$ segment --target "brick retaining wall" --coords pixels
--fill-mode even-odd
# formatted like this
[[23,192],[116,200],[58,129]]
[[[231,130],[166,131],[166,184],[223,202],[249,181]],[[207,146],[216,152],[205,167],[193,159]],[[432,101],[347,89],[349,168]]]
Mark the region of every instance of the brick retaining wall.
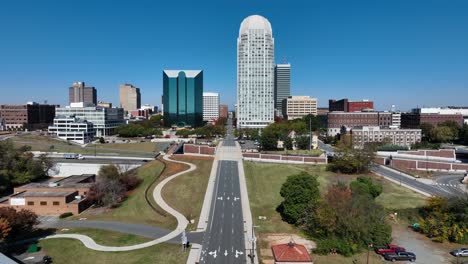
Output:
[[245,160],[257,161],[264,162],[290,163],[316,164],[327,164],[327,158],[326,156],[316,157],[300,156],[296,156],[269,154],[261,154],[243,153],[243,156]]
[[216,151],[216,149],[215,147],[211,147],[204,145],[185,144],[184,145],[184,153],[191,154],[197,154],[214,156]]

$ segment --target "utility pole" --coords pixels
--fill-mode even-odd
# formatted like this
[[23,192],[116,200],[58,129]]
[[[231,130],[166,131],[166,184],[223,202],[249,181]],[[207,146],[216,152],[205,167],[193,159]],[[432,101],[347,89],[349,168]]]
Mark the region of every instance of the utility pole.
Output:
[[311,130],[311,114],[309,114],[309,148],[308,148],[310,152],[311,148],[312,139]]

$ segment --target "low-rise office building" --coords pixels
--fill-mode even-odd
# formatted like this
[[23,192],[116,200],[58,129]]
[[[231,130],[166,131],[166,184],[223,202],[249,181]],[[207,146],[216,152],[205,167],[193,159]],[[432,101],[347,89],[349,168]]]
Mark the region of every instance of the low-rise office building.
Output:
[[287,118],[288,120],[292,120],[296,119],[301,118],[310,114],[317,116],[317,98],[311,98],[308,96],[287,96],[289,97],[283,100],[283,117]]
[[405,147],[409,147],[413,144],[421,142],[421,129],[409,129],[387,128],[383,128],[376,126],[365,126],[363,127],[354,127],[351,131],[352,137],[353,147],[358,148],[362,148],[367,143],[381,142],[385,142],[389,144],[401,146]]
[[65,140],[74,142],[80,144],[84,144],[88,143],[92,141],[95,135],[93,124],[85,120],[81,120],[73,116],[57,116],[54,120],[54,124],[48,128],[48,132],[55,135],[59,138]]
[[459,115],[459,114],[463,116],[464,122],[466,124],[468,124],[468,107],[447,106],[449,107],[441,107],[421,108],[413,109],[412,111],[413,113],[430,114],[451,115]]
[[219,117],[222,118],[228,118],[228,105],[222,104],[219,107]]
[[52,123],[55,116],[55,111],[56,105],[40,104],[33,102],[29,102],[23,105],[0,105],[0,118],[4,118],[5,129],[15,130],[34,129],[47,128],[48,125]]
[[374,105],[373,101],[366,100],[358,101],[350,101],[346,98],[337,101],[333,99],[329,99],[329,111],[331,112],[335,111],[352,112],[359,112],[368,110],[372,110],[374,109]]
[[31,183],[18,187],[14,188],[14,194],[0,199],[0,207],[12,207],[16,209],[28,209],[39,215],[59,215],[63,213],[70,212],[76,215],[88,208],[92,204],[85,198],[95,180],[95,174],[86,174],[84,175],[77,175],[54,181],[35,183]]
[[420,128],[420,124],[426,123],[430,124],[434,126],[438,126],[438,124],[448,121],[453,121],[462,126],[464,122],[464,118],[462,114],[449,114],[427,113],[414,112],[410,113],[401,113],[401,128]]
[[85,120],[93,124],[93,127],[95,131],[95,136],[99,137],[111,135],[116,133],[116,128],[124,124],[124,112],[122,108],[107,108],[96,106],[91,105],[93,104],[81,103],[72,103],[72,105],[61,108],[56,108],[56,116],[72,116],[81,120]]
[[374,126],[389,127],[393,125],[398,125],[392,123],[394,119],[391,112],[329,112],[327,116],[327,132],[328,136],[334,136],[343,132],[345,133],[355,127],[366,126]]

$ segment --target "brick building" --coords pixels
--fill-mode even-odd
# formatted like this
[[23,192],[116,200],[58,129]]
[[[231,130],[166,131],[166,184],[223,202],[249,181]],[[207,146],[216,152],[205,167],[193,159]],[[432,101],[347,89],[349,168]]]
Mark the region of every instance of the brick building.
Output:
[[366,143],[381,142],[387,141],[391,144],[406,147],[408,147],[416,143],[421,142],[421,129],[409,129],[387,128],[364,126],[366,127],[356,127],[352,129],[352,137],[353,147],[358,148],[362,148]]
[[447,121],[453,121],[457,123],[461,126],[463,126],[464,118],[462,114],[448,114],[426,113],[418,113],[412,112],[414,113],[401,113],[401,128],[419,128],[421,124],[426,123],[433,124],[431,125],[436,126],[440,123]]
[[228,118],[228,105],[220,104],[219,117],[226,118]]
[[40,104],[33,102],[28,102],[27,104],[21,105],[0,105],[0,118],[4,119],[5,129],[11,129],[15,130],[22,129],[34,129],[47,127],[48,125],[52,123],[55,116],[55,111],[56,105]]
[[330,136],[334,136],[341,133],[341,131],[344,127],[347,131],[355,127],[366,126],[370,126],[389,127],[393,125],[392,120],[392,113],[388,112],[329,112],[327,116],[327,134]]
[[374,109],[374,105],[373,101],[366,100],[358,101],[349,101],[349,100],[345,98],[337,101],[333,99],[329,99],[329,110],[330,112],[334,111],[353,112],[358,112],[366,110],[372,110]]
[[0,199],[0,207],[12,206],[16,209],[28,209],[39,215],[59,215],[66,212],[70,212],[77,215],[87,208],[92,204],[85,198],[95,180],[95,175],[90,174],[71,176],[60,180],[37,183],[30,183],[13,189],[15,194]]

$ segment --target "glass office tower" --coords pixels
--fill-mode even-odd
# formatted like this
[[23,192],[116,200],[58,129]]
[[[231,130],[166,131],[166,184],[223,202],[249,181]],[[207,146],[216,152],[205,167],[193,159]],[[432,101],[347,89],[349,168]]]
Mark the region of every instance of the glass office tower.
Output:
[[163,70],[163,93],[164,115],[164,120],[165,126],[171,126],[185,127],[183,126],[197,127],[203,125],[203,71],[199,70]]

